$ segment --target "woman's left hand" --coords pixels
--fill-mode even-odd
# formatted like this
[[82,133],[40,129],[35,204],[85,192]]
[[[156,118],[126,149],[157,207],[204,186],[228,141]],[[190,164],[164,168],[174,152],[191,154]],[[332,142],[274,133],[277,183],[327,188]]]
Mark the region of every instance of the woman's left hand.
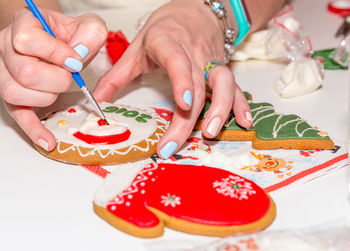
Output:
[[[204,104],[206,94],[205,90],[204,69],[208,62],[213,60],[224,61],[224,42],[223,29],[221,22],[201,0],[174,0],[161,7],[153,13],[120,60],[100,80],[94,93],[95,98],[100,101],[110,101],[116,93],[142,73],[151,71],[160,66],[167,71],[171,82],[175,100],[177,106],[170,126],[165,134],[158,143],[157,150],[158,155],[165,159],[169,158],[186,140],[191,133]],[[212,104],[202,125],[203,134],[209,138],[216,137],[232,109],[235,114],[236,120],[243,127],[248,128],[252,126],[251,112],[246,99],[236,82],[233,73],[225,66],[217,66],[210,71],[209,78],[209,86],[212,90]]]

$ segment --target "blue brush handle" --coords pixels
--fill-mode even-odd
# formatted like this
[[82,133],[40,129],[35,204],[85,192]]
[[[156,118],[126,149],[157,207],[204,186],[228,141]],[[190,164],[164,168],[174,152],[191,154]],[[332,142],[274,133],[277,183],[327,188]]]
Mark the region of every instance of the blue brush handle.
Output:
[[[42,25],[44,30],[52,36],[56,38],[55,34],[53,32],[45,20],[36,6],[33,2],[32,0],[25,0],[29,8],[35,17],[40,21]],[[80,88],[86,86],[82,78],[79,73],[73,71],[72,76]]]

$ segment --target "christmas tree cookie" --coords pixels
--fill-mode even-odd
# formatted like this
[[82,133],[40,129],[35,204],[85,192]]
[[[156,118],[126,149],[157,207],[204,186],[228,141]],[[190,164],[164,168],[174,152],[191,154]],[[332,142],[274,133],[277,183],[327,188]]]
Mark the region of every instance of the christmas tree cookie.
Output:
[[105,103],[101,103],[100,106],[107,118],[109,125],[108,126],[104,120],[97,116],[90,105],[71,106],[64,110],[55,113],[45,120],[42,121],[43,125],[55,135],[57,142],[56,148],[53,151],[49,152],[35,144],[36,149],[41,153],[50,158],[67,163],[75,164],[96,165],[110,165],[117,164],[144,159],[154,155],[156,151],[156,144],[164,133],[167,126],[167,122],[159,117],[155,112],[143,110],[127,106]]
[[95,212],[103,219],[120,230],[138,237],[157,237],[163,234],[164,226],[187,233],[214,236],[227,236],[236,233],[247,233],[262,230],[269,226],[275,218],[276,208],[272,199],[255,183],[228,171],[207,166],[183,165],[168,163],[152,163],[144,163],[140,167],[127,168],[128,172],[134,172],[128,176],[134,177],[131,183],[126,183],[125,172],[111,174],[95,194],[94,205]]
[[[233,113],[230,114],[220,133],[214,138],[218,140],[239,141],[252,141],[252,147],[256,149],[276,149],[280,148],[287,149],[298,149],[302,150],[315,149],[334,149],[334,143],[329,137],[327,133],[319,130],[315,127],[310,126],[305,120],[294,114],[286,115],[277,113],[272,105],[268,103],[255,103],[249,100],[251,96],[247,93],[245,93],[248,100],[252,115],[253,121],[253,125],[250,130],[246,130],[237,124]],[[210,106],[210,100],[206,100],[205,105],[199,117],[199,120],[196,126],[196,130],[200,130],[203,119]]]

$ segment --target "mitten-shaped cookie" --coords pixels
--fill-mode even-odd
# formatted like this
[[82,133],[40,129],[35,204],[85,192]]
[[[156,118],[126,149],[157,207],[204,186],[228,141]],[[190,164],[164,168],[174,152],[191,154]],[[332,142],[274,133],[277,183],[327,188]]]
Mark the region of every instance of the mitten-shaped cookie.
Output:
[[99,216],[117,228],[129,234],[141,237],[157,237],[163,234],[164,225],[170,228],[188,233],[215,236],[226,236],[235,233],[243,233],[261,230],[271,224],[275,216],[275,205],[271,198],[259,187],[254,183],[233,173],[220,169],[204,166],[184,165],[164,163],[150,163],[140,171],[129,185],[112,196],[104,202],[95,199],[94,210]]

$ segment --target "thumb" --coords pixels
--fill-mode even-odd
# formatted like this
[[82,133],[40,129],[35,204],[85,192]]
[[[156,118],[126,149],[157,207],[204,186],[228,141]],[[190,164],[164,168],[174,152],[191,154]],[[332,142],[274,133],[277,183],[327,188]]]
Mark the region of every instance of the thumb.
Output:
[[42,125],[39,119],[32,108],[28,107],[20,106],[16,106],[9,104],[5,102],[5,105],[9,113],[12,117],[23,130],[30,138],[33,142],[41,147],[47,151],[51,151],[55,148],[56,144],[56,140],[54,135]]
[[125,52],[118,62],[99,80],[94,92],[94,96],[97,101],[111,101],[116,93],[122,89],[126,85],[143,72],[143,55],[140,49],[136,48],[136,46],[131,45]]

